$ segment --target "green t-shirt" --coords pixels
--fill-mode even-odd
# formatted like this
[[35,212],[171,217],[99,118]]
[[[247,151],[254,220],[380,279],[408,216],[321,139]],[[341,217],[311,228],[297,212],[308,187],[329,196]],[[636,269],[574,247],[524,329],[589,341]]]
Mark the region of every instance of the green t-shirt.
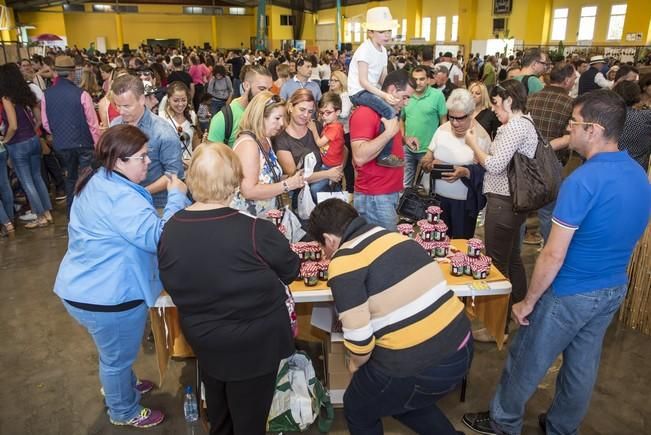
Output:
[[417,152],[422,153],[426,152],[432,138],[440,123],[440,117],[447,114],[446,100],[443,94],[440,90],[428,86],[425,92],[420,97],[413,93],[408,103],[403,110],[402,116],[405,121],[405,136],[414,136],[419,140],[420,146]]
[[[208,136],[208,140],[212,142],[224,142],[225,134],[225,121],[223,112],[221,111],[213,116],[210,123]],[[227,144],[232,148],[238,133],[240,120],[245,110],[241,105],[237,98],[230,103],[233,116],[232,129],[230,137]]]
[[528,77],[527,85],[525,88],[525,90],[528,85],[528,95],[531,95],[542,90],[544,88],[544,84],[537,76],[531,75],[526,76],[524,75],[520,75],[513,78],[521,82],[523,82],[524,77]]

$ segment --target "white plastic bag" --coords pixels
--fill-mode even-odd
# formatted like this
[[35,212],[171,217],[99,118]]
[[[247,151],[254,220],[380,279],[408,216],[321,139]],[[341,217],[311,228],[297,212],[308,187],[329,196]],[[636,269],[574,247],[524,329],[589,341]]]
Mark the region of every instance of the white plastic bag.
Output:
[[299,218],[305,220],[309,219],[311,213],[316,206],[312,198],[310,187],[306,181],[304,186],[298,194],[297,214]]
[[335,191],[331,192],[317,192],[317,203],[320,203],[325,201],[325,200],[333,198],[341,200],[345,202],[348,202],[348,193],[343,191]]
[[301,225],[301,223],[296,215],[292,212],[290,208],[286,206],[284,212],[283,217],[281,222],[282,226],[284,226],[286,230],[285,234],[290,243],[294,243],[298,242],[303,239],[306,234]]

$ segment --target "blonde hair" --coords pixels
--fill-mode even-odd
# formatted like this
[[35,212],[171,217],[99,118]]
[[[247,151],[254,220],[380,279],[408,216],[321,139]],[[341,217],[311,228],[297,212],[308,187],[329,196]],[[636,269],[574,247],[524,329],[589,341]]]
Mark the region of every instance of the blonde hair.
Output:
[[476,105],[476,107],[482,110],[487,109],[491,107],[489,94],[487,88],[484,83],[478,81],[471,83],[467,90],[472,93],[473,87],[479,87],[481,96],[481,100],[479,104]]
[[340,93],[348,92],[347,91],[348,87],[347,86],[347,76],[341,71],[338,70],[331,73],[331,78],[334,78],[340,81],[341,89]]
[[243,176],[242,166],[239,158],[232,149],[222,143],[205,143],[200,145],[195,149],[187,172],[186,183],[195,201],[203,202],[216,201],[229,201],[239,187]]
[[79,86],[82,89],[88,92],[91,96],[100,92],[101,88],[98,83],[94,73],[88,70],[83,70],[82,75],[81,82]]
[[276,95],[268,91],[262,91],[251,100],[243,114],[239,126],[240,134],[246,131],[253,133],[258,139],[262,141],[266,139],[265,122],[273,110],[279,107],[285,107],[285,102]]

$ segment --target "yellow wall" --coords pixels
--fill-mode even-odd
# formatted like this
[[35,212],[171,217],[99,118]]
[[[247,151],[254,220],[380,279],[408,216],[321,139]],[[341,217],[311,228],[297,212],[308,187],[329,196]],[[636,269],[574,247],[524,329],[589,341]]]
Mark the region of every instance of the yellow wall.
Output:
[[[68,13],[62,14],[64,18],[67,39],[69,47],[76,45],[80,48],[85,48],[89,47],[90,43],[95,41],[98,36],[106,38],[106,45],[108,49],[117,49],[118,45],[114,14],[104,13]],[[41,33],[51,33],[49,32],[38,32]]]

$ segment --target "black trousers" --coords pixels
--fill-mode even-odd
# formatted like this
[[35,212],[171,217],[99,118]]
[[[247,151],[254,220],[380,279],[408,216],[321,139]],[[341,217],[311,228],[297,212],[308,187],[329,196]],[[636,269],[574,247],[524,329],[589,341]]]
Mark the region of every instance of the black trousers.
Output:
[[487,194],[487,202],[485,224],[485,236],[486,254],[493,258],[493,263],[510,281],[512,285],[511,302],[521,302],[526,295],[527,287],[526,275],[521,256],[520,245],[520,229],[528,214],[524,213],[513,213],[511,198],[506,196],[491,194]]
[[90,167],[94,156],[94,149],[91,147],[84,147],[82,148],[75,148],[58,150],[57,152],[61,159],[61,163],[65,171],[65,187],[67,198],[67,213],[69,217],[74,195],[74,189],[80,174],[85,167]]
[[65,191],[65,183],[62,166],[58,157],[53,149],[49,154],[43,154],[42,158],[43,166],[42,165],[43,178],[48,186],[54,184],[56,194],[60,193]]
[[277,371],[254,378],[240,381],[226,382],[211,377],[202,370],[202,379],[205,388],[207,408],[207,416],[210,423],[210,435],[265,435],[266,423],[274,394]]

